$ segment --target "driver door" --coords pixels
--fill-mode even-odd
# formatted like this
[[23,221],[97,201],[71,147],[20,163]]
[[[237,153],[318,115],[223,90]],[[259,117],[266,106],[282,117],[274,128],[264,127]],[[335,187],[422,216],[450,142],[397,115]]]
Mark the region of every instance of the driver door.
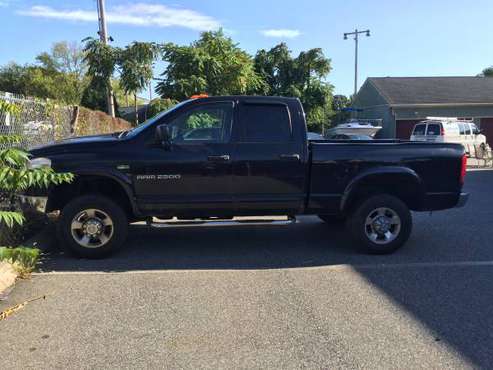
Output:
[[171,133],[171,147],[167,150],[160,146],[149,147],[148,160],[144,165],[143,171],[135,175],[134,180],[136,194],[145,210],[154,213],[181,216],[189,214],[198,217],[202,212],[208,216],[218,216],[230,212],[233,208],[232,193],[232,146],[230,142],[234,107],[232,102],[211,102],[197,105],[182,113],[168,123]]

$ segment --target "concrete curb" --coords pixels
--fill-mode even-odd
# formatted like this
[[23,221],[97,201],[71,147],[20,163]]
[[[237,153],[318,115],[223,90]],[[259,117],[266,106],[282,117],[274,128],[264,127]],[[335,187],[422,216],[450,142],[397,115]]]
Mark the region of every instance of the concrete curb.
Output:
[[17,277],[17,273],[12,265],[8,263],[4,262],[0,262],[0,300],[5,299],[8,294],[13,286],[15,282]]

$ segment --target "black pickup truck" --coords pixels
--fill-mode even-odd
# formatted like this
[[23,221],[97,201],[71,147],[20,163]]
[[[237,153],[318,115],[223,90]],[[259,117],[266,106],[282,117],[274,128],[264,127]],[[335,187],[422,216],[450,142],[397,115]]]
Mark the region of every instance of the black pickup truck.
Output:
[[296,98],[239,96],[190,99],[154,117],[133,130],[107,135],[73,138],[32,150],[32,166],[52,166],[57,172],[71,172],[77,175],[73,183],[51,188],[42,195],[47,198],[46,211],[61,210],[58,232],[60,242],[78,255],[90,258],[102,257],[116,250],[126,240],[128,224],[132,222],[175,218],[175,225],[205,224],[231,220],[236,216],[283,215],[294,219],[294,215],[313,214],[328,222],[345,221],[351,236],[370,253],[389,253],[403,245],[409,237],[412,229],[411,211],[431,211],[461,206],[467,201],[467,194],[462,193],[466,164],[463,146],[456,144],[441,144],[387,140],[357,141],[308,141],[303,105]]

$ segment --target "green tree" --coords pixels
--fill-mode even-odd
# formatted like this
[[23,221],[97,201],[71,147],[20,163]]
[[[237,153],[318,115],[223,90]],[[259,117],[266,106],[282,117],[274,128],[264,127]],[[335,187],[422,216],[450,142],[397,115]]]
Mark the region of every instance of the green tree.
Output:
[[311,49],[301,53],[296,57],[292,57],[291,52],[284,42],[267,51],[263,49],[258,51],[255,57],[255,70],[262,77],[267,87],[257,91],[257,93],[269,95],[288,96],[298,97],[303,104],[306,113],[309,130],[323,131],[323,128],[333,114],[331,102],[333,86],[324,81],[331,69],[330,59],[325,57],[321,49]]
[[134,98],[135,125],[139,124],[138,111],[137,93],[148,86],[153,76],[153,65],[158,53],[158,48],[156,44],[144,42],[134,42],[122,49],[119,53],[117,61],[120,69],[120,86],[122,87],[126,94],[132,94]]
[[246,94],[264,89],[264,83],[261,77],[255,72],[252,58],[229,38],[224,35],[223,30],[202,33],[200,39],[187,46],[181,46],[171,43],[162,45],[163,61],[168,63],[161,80],[158,84],[156,90],[162,97],[180,100],[186,99],[195,94],[206,93],[210,95]]
[[332,108],[334,115],[331,120],[332,127],[333,126],[346,122],[350,117],[350,112],[345,111],[345,109],[350,107],[352,103],[351,99],[344,95],[334,95],[332,102]]
[[87,68],[84,59],[84,51],[81,45],[75,42],[61,41],[53,44],[50,53],[44,52],[38,55],[36,59],[44,68],[55,70],[62,73],[73,74],[78,78],[83,76]]
[[[20,137],[9,135],[0,135],[0,193],[3,200],[0,210],[0,227],[6,226],[11,228],[24,222],[24,216],[16,206],[16,194],[33,187],[46,187],[72,181],[73,175],[66,173],[56,173],[49,167],[35,167],[29,165],[29,154],[23,150],[15,146],[21,142]],[[11,103],[0,100],[0,115],[7,113],[15,115],[20,113],[19,107]]]
[[87,82],[84,76],[85,67],[82,61],[82,49],[76,43],[70,44],[65,41],[54,44],[50,52],[43,52],[36,57],[37,64],[30,64],[22,66],[14,63],[7,64],[0,69],[0,90],[6,91],[28,96],[53,99],[69,104],[80,104],[83,92]]
[[120,51],[119,49],[106,44],[97,39],[91,38],[87,38],[83,40],[85,43],[84,50],[84,61],[87,65],[87,74],[90,80],[89,84],[83,94],[81,104],[91,109],[107,110],[106,92],[111,86],[111,78],[114,73]]
[[480,76],[487,77],[493,77],[493,66],[490,67],[486,68],[482,71],[482,72]]
[[169,109],[178,103],[176,100],[171,99],[167,98],[166,99],[160,98],[156,98],[158,99],[153,99],[150,103],[148,109],[148,113],[147,115],[149,118],[154,116],[163,111],[165,111]]
[[73,75],[59,72],[55,70],[48,69],[43,66],[29,65],[22,66],[14,63],[12,63],[0,68],[0,90],[33,97],[54,99],[69,104],[79,104],[81,99],[84,83]]

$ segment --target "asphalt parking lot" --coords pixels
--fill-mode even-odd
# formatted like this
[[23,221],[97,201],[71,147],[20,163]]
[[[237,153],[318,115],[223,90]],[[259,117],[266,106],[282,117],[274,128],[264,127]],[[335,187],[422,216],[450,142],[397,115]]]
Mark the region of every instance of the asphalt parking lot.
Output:
[[390,256],[370,256],[362,254],[349,242],[344,230],[337,226],[327,226],[315,217],[304,217],[295,225],[279,227],[248,226],[214,229],[205,228],[153,230],[140,226],[133,226],[127,246],[111,259],[95,261],[79,260],[54,252],[44,260],[41,273],[19,283],[7,301],[0,303],[0,310],[29,298],[47,294],[46,300],[34,302],[0,324],[0,368],[221,368],[456,368],[473,367],[490,368],[493,360],[493,171],[468,171],[466,189],[472,195],[466,208],[414,216],[415,226],[410,240],[404,248]]

